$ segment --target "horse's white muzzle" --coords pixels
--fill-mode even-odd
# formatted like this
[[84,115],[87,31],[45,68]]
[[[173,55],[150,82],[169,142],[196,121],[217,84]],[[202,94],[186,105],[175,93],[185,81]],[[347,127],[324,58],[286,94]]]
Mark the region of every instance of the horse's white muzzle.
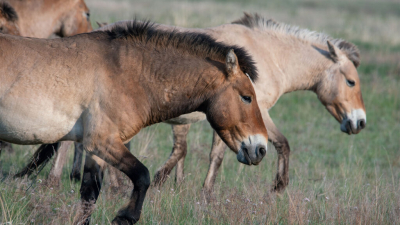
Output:
[[248,165],[258,165],[266,154],[267,148],[267,141],[264,137],[263,135],[258,134],[256,135],[252,135],[247,139],[242,141],[240,147],[240,148],[237,154],[237,160],[242,163]]
[[367,121],[365,111],[361,109],[355,109],[357,110],[352,110],[351,113],[347,113],[345,118],[342,120],[341,127],[341,131],[346,133],[350,135],[351,134],[356,134],[366,127],[366,123]]

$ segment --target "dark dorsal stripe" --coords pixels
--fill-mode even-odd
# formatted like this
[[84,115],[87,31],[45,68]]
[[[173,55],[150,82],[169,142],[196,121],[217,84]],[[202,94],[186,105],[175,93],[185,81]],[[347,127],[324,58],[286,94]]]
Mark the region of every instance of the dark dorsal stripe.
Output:
[[108,31],[101,31],[103,32],[107,32],[111,39],[124,39],[143,44],[150,44],[159,49],[164,49],[171,48],[193,55],[204,58],[209,58],[216,61],[225,62],[226,55],[232,48],[238,59],[241,70],[248,75],[253,82],[257,81],[258,75],[254,60],[252,58],[244,49],[237,46],[231,46],[218,42],[208,35],[199,33],[171,31],[163,30],[157,28],[157,25],[149,21],[142,22],[134,20],[126,24],[126,26],[117,26]]
[[17,20],[18,20],[18,16],[16,12],[13,7],[6,2],[0,2],[0,14],[7,20],[13,22]]

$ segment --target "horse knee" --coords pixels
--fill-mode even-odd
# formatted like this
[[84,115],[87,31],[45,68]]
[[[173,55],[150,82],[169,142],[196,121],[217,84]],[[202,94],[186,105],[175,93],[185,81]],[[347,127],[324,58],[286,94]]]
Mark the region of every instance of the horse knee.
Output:
[[281,139],[273,143],[278,153],[279,154],[286,155],[290,154],[290,148],[288,140],[285,138],[281,138]]
[[133,181],[135,188],[138,187],[138,188],[147,190],[149,187],[151,182],[150,181],[150,174],[148,169],[144,166],[143,167],[143,168],[137,176]]
[[213,149],[210,154],[210,161],[213,162],[217,163],[221,163],[224,157],[224,149],[225,148],[221,147],[217,149]]

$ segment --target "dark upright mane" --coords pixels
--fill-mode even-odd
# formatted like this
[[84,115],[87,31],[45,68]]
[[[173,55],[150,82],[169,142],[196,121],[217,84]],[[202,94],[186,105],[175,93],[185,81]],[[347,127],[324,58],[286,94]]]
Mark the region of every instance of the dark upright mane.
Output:
[[18,20],[18,16],[16,12],[13,7],[6,2],[0,2],[0,14],[7,20],[13,22],[17,20]]
[[326,45],[328,40],[337,47],[344,52],[347,56],[353,63],[357,68],[360,63],[360,53],[357,47],[353,44],[342,39],[335,39],[323,33],[314,32],[307,29],[302,29],[298,27],[282,23],[277,22],[272,19],[267,19],[263,17],[258,14],[252,14],[244,13],[243,17],[231,23],[235,24],[239,24],[253,29],[256,28],[265,30],[269,30],[274,32],[278,32],[293,36],[301,40],[310,42],[314,42]]
[[157,48],[164,49],[169,48],[178,49],[189,54],[211,59],[216,61],[225,62],[226,56],[232,48],[238,59],[238,62],[242,71],[247,74],[254,83],[257,79],[258,75],[254,60],[252,58],[244,49],[237,46],[230,46],[216,41],[211,37],[205,34],[187,32],[169,31],[157,29],[157,26],[149,21],[141,22],[135,20],[130,22],[126,26],[117,26],[108,31],[103,32],[107,32],[111,39],[119,39],[124,38],[134,42],[138,42],[144,44],[151,44]]

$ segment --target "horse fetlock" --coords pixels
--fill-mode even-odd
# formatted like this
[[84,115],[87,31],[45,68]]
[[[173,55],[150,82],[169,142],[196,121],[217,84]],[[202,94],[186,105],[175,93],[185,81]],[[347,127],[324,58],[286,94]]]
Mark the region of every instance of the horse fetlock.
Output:
[[117,216],[117,218],[116,216],[112,222],[113,225],[131,225],[136,223],[139,219],[139,217],[136,218],[123,216]]
[[125,225],[129,225],[134,224],[139,221],[140,217],[140,211],[136,212],[132,212],[129,207],[129,206],[126,207],[121,209],[117,214],[117,215],[112,222],[112,224]]
[[214,189],[210,188],[203,187],[202,192],[201,190],[201,195],[203,202],[207,204],[211,202],[216,199],[215,195],[213,194],[213,190]]
[[283,192],[289,183],[289,178],[287,174],[285,174],[282,176],[278,173],[276,176],[274,183],[273,189],[270,191],[279,193]]

